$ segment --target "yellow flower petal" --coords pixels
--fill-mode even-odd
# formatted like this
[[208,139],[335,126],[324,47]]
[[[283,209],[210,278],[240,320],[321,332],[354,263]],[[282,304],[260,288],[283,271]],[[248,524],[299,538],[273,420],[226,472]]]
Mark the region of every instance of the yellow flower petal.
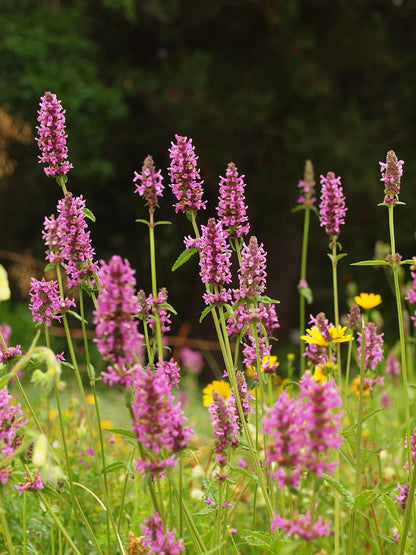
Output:
[[382,300],[381,296],[379,294],[369,293],[362,293],[358,296],[354,296],[354,301],[361,307],[366,310],[369,310],[381,304]]
[[207,385],[203,390],[203,406],[208,407],[213,401],[212,394],[213,390],[217,391],[225,400],[231,395],[231,387],[229,383],[223,380],[215,380]]

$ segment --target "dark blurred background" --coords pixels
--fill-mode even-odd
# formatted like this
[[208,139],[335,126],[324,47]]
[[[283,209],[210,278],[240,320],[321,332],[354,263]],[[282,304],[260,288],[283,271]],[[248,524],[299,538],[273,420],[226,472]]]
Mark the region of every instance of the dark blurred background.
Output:
[[[66,110],[69,157],[75,168],[69,173],[69,190],[83,195],[98,221],[90,226],[97,257],[107,259],[115,252],[129,258],[137,270],[138,286],[149,290],[148,240],[145,227],[133,221],[147,216],[142,200],[133,193],[133,171],[140,170],[147,153],[164,172],[165,195],[157,218],[172,220],[172,225],[157,228],[158,282],[169,289],[170,301],[178,311],[174,331],[184,322],[192,323],[191,336],[209,337],[210,327],[198,325],[202,291],[195,259],[172,275],[170,268],[183,247],[182,238],[192,230],[184,215],[175,213],[166,169],[169,164],[168,148],[176,133],[194,138],[209,209],[199,215],[199,224],[215,213],[219,178],[232,160],[247,182],[246,196],[252,233],[258,236],[268,252],[268,294],[281,300],[278,310],[281,325],[279,340],[288,345],[292,331],[298,324],[298,281],[303,212],[292,213],[307,157],[313,161],[318,187],[320,175],[332,171],[341,176],[349,212],[339,240],[348,256],[340,261],[340,308],[346,312],[345,291],[348,283],[356,282],[359,291],[382,292],[386,319],[394,301],[382,270],[349,266],[352,262],[373,257],[376,240],[388,241],[387,211],[376,205],[384,199],[378,163],[392,147],[405,162],[401,198],[408,206],[397,208],[397,249],[406,259],[416,254],[415,236],[416,176],[415,140],[416,120],[416,0],[211,0],[192,3],[182,0],[0,0],[0,44],[1,66],[0,91],[0,262],[10,269],[15,299],[25,294],[16,285],[22,260],[34,266],[43,259],[42,225],[44,217],[53,213],[61,193],[55,181],[46,177],[37,161],[38,152],[34,138],[39,100],[46,90],[56,93]],[[308,279],[316,298],[309,312],[327,311],[332,319],[330,262],[327,257],[327,239],[316,218],[312,218]]]

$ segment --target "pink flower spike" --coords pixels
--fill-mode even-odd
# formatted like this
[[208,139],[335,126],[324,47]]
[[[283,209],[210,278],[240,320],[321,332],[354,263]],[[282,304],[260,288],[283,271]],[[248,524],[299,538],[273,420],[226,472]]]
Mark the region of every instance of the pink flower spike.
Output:
[[400,191],[400,183],[403,172],[403,168],[404,160],[398,160],[394,150],[387,151],[386,162],[379,162],[380,166],[380,170],[382,174],[381,181],[384,181],[385,187],[384,191],[385,195],[384,199],[384,203],[393,205],[397,204]]
[[195,148],[192,144],[192,140],[175,134],[176,144],[172,143],[169,152],[171,160],[171,164],[169,170],[172,191],[178,201],[175,205],[176,213],[180,210],[185,213],[191,211],[195,211],[206,207],[206,201],[202,201],[203,190],[202,187],[203,182],[200,178],[200,172],[197,166],[197,162],[198,158],[195,154]]
[[341,184],[341,177],[335,177],[334,172],[329,172],[325,178],[322,174],[321,177],[321,200],[319,208],[320,216],[320,223],[321,227],[325,227],[325,232],[331,237],[337,237],[340,232],[340,225],[345,224],[345,217],[347,210],[345,203],[345,198]]
[[37,142],[41,152],[38,162],[46,164],[44,171],[47,176],[56,177],[66,175],[73,166],[67,159],[68,155],[68,150],[66,144],[67,135],[65,133],[65,112],[62,108],[61,102],[57,99],[56,95],[47,91],[41,99],[38,121],[41,124],[37,127],[38,135]]
[[134,172],[134,177],[133,182],[136,183],[136,188],[134,192],[137,193],[145,199],[150,211],[154,211],[155,208],[158,207],[158,197],[162,196],[164,187],[162,183],[163,177],[160,170],[156,171],[153,159],[149,154],[144,161],[141,174]]
[[244,175],[239,176],[237,168],[234,163],[229,163],[227,167],[225,178],[220,177],[219,202],[217,207],[218,217],[223,224],[224,229],[229,237],[241,237],[249,232],[249,227],[248,218],[246,214],[247,207],[245,204],[244,190],[245,188]]

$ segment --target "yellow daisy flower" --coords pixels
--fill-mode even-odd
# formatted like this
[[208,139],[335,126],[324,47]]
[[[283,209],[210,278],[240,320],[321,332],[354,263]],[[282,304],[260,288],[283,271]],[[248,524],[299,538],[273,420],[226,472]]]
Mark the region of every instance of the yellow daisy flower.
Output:
[[[321,334],[317,326],[313,326],[312,328],[306,330],[307,335],[302,335],[301,339],[309,343],[313,343],[319,346],[323,347],[327,347],[329,343]],[[339,325],[336,327],[332,325],[329,329],[329,333],[331,337],[331,342],[335,344],[345,342],[352,341],[353,337],[352,334],[345,334],[347,327],[345,326],[343,327]]]
[[[352,380],[351,385],[351,391],[356,393],[357,396],[359,396],[360,384],[360,376],[357,376]],[[367,397],[370,395],[370,389],[369,385],[365,382],[364,381],[363,391],[363,395]]]
[[228,381],[220,380],[214,380],[203,389],[203,406],[208,407],[213,401],[212,393],[214,389],[216,391],[226,400],[231,394],[231,387]]
[[379,294],[369,293],[362,293],[358,296],[354,296],[354,300],[358,305],[364,309],[369,310],[381,304],[382,300],[381,296]]

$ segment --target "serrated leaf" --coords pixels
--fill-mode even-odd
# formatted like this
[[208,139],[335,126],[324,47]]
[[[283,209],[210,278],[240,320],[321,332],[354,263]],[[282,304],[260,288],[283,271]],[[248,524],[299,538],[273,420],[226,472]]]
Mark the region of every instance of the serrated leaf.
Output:
[[311,304],[313,301],[313,294],[311,288],[307,287],[305,287],[299,289],[299,294],[305,298],[308,304]]
[[172,222],[168,221],[158,221],[154,223],[154,225],[155,227],[159,225],[171,225]]
[[88,322],[84,319],[79,314],[74,311],[70,310],[66,311],[75,318],[82,322],[85,322],[83,323],[88,324]]
[[210,514],[216,511],[216,507],[215,507],[211,505],[200,510],[199,512],[195,513],[194,512],[194,516],[205,516]]
[[383,260],[366,260],[358,262],[355,263],[351,263],[351,265],[362,266],[368,266],[385,265],[389,265],[389,263],[387,261]]
[[121,461],[117,461],[109,465],[102,469],[102,473],[107,473],[113,472],[117,470],[124,469],[122,470],[127,469],[127,465],[125,462]]
[[323,477],[326,482],[343,497],[343,500],[346,506],[351,509],[353,507],[354,501],[352,494],[347,490],[344,487],[341,483],[331,476],[323,473]]
[[363,490],[359,495],[355,497],[353,506],[353,510],[356,509],[364,508],[372,504],[377,498],[380,494],[380,492],[375,490]]
[[398,512],[396,505],[389,495],[385,493],[382,493],[381,496],[383,505],[386,510],[387,511],[397,527],[398,527],[400,534],[402,530],[402,528],[401,519]]
[[199,319],[199,323],[201,323],[206,316],[212,311],[214,307],[210,305],[209,305],[202,311],[201,315]]
[[248,545],[253,546],[260,547],[268,552],[272,552],[272,546],[273,538],[271,534],[266,532],[260,531],[256,531],[244,530],[243,535],[242,533],[242,538]]
[[61,362],[61,366],[63,366],[68,368],[72,370],[76,370],[75,369],[74,365],[73,365],[70,363],[66,361],[62,361],[64,362]]
[[149,222],[147,220],[141,219],[136,219],[135,222],[142,223],[146,225],[147,226],[149,226]]
[[94,222],[96,222],[96,219],[92,211],[86,207],[85,206],[82,210],[83,213],[85,217],[89,219]]
[[198,252],[198,248],[192,247],[190,248],[185,250],[180,254],[175,262],[172,267],[171,270],[173,272],[175,271],[191,258],[192,256]]

